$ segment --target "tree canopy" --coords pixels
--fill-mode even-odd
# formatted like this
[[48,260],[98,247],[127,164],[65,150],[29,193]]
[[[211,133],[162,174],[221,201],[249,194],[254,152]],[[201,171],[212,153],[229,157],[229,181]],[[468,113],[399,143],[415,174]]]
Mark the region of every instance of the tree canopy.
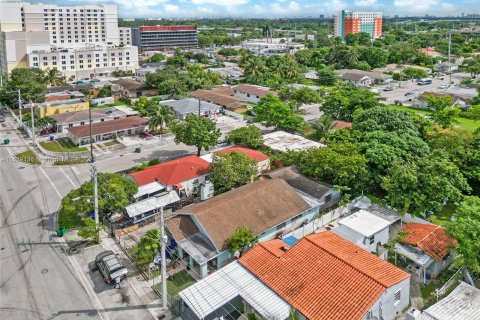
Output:
[[240,256],[245,249],[249,246],[253,245],[257,240],[257,238],[252,229],[243,226],[238,228],[237,228],[228,240],[228,248],[231,253],[240,252]]
[[242,127],[231,131],[227,136],[225,140],[226,143],[231,144],[239,145],[255,149],[260,148],[263,144],[263,138],[260,129],[253,125]]
[[212,163],[210,165],[210,178],[214,185],[215,193],[219,194],[241,186],[249,182],[256,175],[257,171],[256,163],[245,155],[244,153],[238,152],[234,152],[226,154],[214,154]]
[[302,130],[305,125],[303,118],[296,114],[294,112],[287,104],[281,101],[278,97],[272,95],[268,95],[261,98],[258,104],[252,109],[256,114],[255,121],[263,124],[267,126],[272,126],[280,130],[284,130],[290,132],[297,132]]
[[221,134],[219,130],[216,127],[215,123],[208,118],[197,116],[199,115],[189,114],[183,122],[177,123],[170,128],[175,135],[175,140],[176,144],[183,143],[190,146],[197,146],[197,155],[200,156],[201,149],[208,149],[216,145]]
[[13,91],[21,90],[21,94],[22,102],[44,102],[48,80],[43,71],[37,68],[14,68],[9,76],[4,82],[3,86],[0,91],[0,101],[5,104],[14,107],[18,106],[18,97]]

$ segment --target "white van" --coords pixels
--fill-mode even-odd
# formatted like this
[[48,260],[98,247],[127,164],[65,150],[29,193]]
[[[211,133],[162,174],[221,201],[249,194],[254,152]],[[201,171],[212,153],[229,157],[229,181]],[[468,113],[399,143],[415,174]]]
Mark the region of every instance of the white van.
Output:
[[432,79],[426,78],[422,78],[424,79],[420,79],[417,83],[417,85],[423,85],[432,84]]

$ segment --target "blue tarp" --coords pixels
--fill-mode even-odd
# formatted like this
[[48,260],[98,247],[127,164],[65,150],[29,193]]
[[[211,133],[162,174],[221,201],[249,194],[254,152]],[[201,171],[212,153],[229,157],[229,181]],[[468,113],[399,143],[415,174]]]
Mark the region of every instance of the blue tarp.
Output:
[[287,245],[291,247],[291,246],[295,245],[298,241],[299,240],[295,237],[293,236],[289,236],[287,237],[282,239],[283,242],[287,244]]

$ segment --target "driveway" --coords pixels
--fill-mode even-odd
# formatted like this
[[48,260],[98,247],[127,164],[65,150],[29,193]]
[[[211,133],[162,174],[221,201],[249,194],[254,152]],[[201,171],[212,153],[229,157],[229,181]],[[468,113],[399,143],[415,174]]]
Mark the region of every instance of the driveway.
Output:
[[129,272],[127,278],[121,285],[121,289],[115,289],[112,284],[105,284],[99,270],[93,272],[89,270],[89,264],[94,261],[96,255],[106,250],[100,244],[86,249],[83,253],[74,255],[79,264],[89,283],[102,305],[104,312],[103,314],[105,318],[123,320],[131,319],[140,320],[150,320],[153,318],[151,314],[140,298],[134,290],[130,282],[138,277],[142,277],[123,253],[119,253],[119,261],[128,268]]

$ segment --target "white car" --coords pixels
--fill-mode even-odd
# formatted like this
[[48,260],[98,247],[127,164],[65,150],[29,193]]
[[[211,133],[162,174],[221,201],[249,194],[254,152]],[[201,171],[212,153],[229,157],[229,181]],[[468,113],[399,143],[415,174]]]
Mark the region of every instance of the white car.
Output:
[[440,89],[447,89],[448,87],[448,85],[446,84],[442,84],[444,85],[441,85],[437,88]]

